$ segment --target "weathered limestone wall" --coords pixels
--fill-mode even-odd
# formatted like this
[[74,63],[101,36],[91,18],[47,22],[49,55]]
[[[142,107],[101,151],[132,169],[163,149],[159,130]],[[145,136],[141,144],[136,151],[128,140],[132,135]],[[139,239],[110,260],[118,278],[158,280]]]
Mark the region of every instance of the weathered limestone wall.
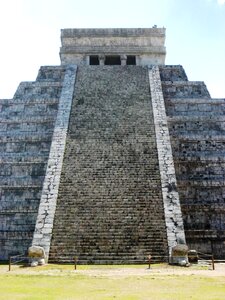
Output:
[[64,67],[41,67],[36,82],[25,82],[21,83],[12,100],[0,100],[0,120],[1,124],[0,129],[0,191],[0,260],[8,259],[9,255],[26,252],[31,243],[37,214],[46,167],[58,105],[58,101],[61,91],[61,81],[64,75]]
[[[171,174],[171,165],[165,168],[165,178],[159,165],[161,159],[166,162],[162,167],[167,166],[167,158],[170,151],[167,142],[170,138],[187,244],[191,247],[203,252],[213,252],[218,257],[225,257],[225,158],[225,99],[211,99],[204,82],[189,82],[182,66],[159,66],[170,137],[162,138],[163,153],[159,145],[160,129],[157,134],[157,122],[163,122],[162,94],[158,95],[160,82],[152,73],[149,87],[148,68],[133,66],[92,66],[79,68],[75,92],[73,93],[76,71],[75,67],[70,68],[58,67],[41,67],[36,81],[21,83],[13,99],[0,101],[0,259],[7,259],[9,255],[25,252],[31,244],[33,237],[33,244],[43,245],[48,255],[54,219],[53,237],[50,254],[51,261],[71,261],[75,254],[84,262],[140,262],[150,253],[164,257],[173,243],[181,241],[182,223],[179,212],[172,220],[163,200],[169,201],[171,192],[173,202],[173,215],[179,205],[176,190],[169,189],[165,192],[163,180],[171,175],[173,187],[175,183],[174,170]],[[66,127],[60,127],[68,121],[72,93],[73,101],[61,180],[59,184],[66,133]],[[54,214],[59,185],[59,195],[55,221]],[[59,98],[61,102],[58,112]],[[58,128],[62,135],[58,135]]]
[[81,262],[107,263],[128,263],[143,262],[148,254],[158,255],[164,258],[168,253],[168,248],[162,195],[151,100],[147,68],[132,66],[102,66],[78,67],[75,91],[71,114],[61,178],[50,252],[50,261],[72,261],[75,254]]
[[69,65],[66,69],[63,84],[61,95],[59,100],[58,111],[55,123],[51,146],[48,161],[42,192],[34,234],[32,242],[32,246],[40,246],[44,248],[46,257],[48,259],[50,245],[52,234],[54,217],[55,213],[57,199],[64,153],[67,133],[72,102],[77,68],[76,66]]
[[[179,67],[173,66],[161,67],[161,78],[168,80],[172,72],[176,76],[173,76],[173,81],[166,81],[162,82],[169,128],[173,151],[178,187],[185,227],[186,239],[189,246],[202,252],[213,252],[218,257],[225,257],[225,233],[225,163],[224,159],[225,149],[225,99],[211,99],[209,94],[205,86],[202,82],[194,82],[180,81],[181,77],[177,75],[182,72]],[[169,72],[169,76],[165,75]]]
[[154,120],[156,135],[156,139],[159,163],[160,172],[165,215],[169,253],[171,255],[172,248],[178,244],[186,244],[184,232],[183,221],[181,211],[179,196],[177,190],[177,185],[174,165],[171,145],[168,127],[164,101],[159,70],[158,66],[154,66],[149,69],[149,76],[150,88],[152,99],[152,103]]
[[125,29],[117,28],[107,29],[101,28],[103,29],[62,29],[61,36],[62,46],[60,50],[61,63],[64,65],[68,64],[87,65],[89,55],[123,55],[133,55],[137,56],[137,65],[158,64],[164,64],[166,51],[164,46],[165,40],[165,28],[141,28],[137,29],[133,28]]

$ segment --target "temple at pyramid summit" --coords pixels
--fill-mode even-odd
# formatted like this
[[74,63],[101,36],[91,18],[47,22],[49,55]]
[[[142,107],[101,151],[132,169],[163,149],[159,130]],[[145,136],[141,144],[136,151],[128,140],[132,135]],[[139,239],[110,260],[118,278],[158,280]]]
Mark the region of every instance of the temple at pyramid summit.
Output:
[[203,81],[189,81],[182,65],[165,65],[165,28],[151,28],[75,29],[61,29],[60,66],[41,66],[35,82],[21,82],[12,99],[0,99],[0,191],[0,260],[7,260],[10,255],[25,254],[30,246],[43,246],[48,262],[72,262],[75,255],[81,263],[143,263],[149,254],[164,262],[169,257],[174,246],[183,244],[199,252],[212,254],[219,259],[225,259],[225,99],[212,99]]

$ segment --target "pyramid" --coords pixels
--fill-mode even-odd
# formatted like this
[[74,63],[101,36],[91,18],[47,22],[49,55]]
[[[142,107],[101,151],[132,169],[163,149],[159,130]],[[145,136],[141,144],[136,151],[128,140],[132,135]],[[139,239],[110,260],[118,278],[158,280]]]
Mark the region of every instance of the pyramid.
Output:
[[0,100],[1,129],[0,134],[1,184],[0,213],[0,260],[6,260],[11,255],[25,253],[30,245],[43,246],[50,262],[71,262],[76,255],[81,263],[143,263],[149,254],[161,261],[167,260],[173,246],[186,243],[190,248],[205,253],[212,253],[219,258],[225,258],[225,209],[225,179],[224,157],[225,99],[211,99],[204,82],[189,81],[181,65],[165,65],[165,28],[153,28],[131,29],[62,29],[61,34],[62,46],[60,50],[61,66],[42,66],[35,82],[21,82],[13,98]]

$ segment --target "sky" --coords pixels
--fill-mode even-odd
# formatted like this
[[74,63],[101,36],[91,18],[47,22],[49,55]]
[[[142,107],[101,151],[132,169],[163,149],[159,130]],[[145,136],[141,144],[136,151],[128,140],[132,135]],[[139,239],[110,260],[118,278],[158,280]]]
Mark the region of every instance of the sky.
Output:
[[21,81],[34,81],[41,65],[59,65],[60,29],[65,28],[147,28],[155,25],[166,28],[166,47],[167,51],[166,64],[173,65],[179,64],[183,66],[187,74],[189,80],[205,81],[212,98],[225,98],[225,0],[114,0],[13,0],[0,0],[0,99],[11,99]]

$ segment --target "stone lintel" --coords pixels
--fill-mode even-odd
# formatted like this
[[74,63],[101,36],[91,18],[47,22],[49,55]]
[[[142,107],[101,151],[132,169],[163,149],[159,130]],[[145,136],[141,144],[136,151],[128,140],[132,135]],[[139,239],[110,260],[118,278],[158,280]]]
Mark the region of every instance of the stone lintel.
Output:
[[112,46],[103,46],[105,47],[99,46],[90,46],[92,45],[78,46],[74,45],[72,46],[65,46],[60,48],[60,54],[84,54],[89,55],[102,53],[111,55],[114,54],[121,54],[132,55],[143,55],[143,54],[147,55],[154,54],[158,54],[165,55],[166,53],[166,49],[165,47],[153,46],[139,46],[141,47],[135,46],[130,46],[129,48],[121,46],[122,47]]

